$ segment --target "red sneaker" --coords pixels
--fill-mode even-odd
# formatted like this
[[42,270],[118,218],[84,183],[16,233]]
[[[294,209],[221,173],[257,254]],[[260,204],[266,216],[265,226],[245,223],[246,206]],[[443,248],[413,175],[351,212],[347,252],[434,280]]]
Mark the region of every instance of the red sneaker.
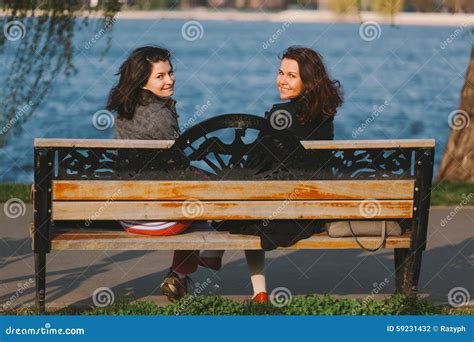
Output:
[[252,303],[268,303],[269,299],[267,293],[265,292],[261,292],[257,294],[257,295],[252,298]]

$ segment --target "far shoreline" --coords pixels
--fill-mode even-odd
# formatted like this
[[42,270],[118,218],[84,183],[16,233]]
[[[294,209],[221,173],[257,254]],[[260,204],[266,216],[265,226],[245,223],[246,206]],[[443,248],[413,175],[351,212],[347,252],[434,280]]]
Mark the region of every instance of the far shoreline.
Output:
[[[370,11],[363,11],[359,14],[355,13],[345,14],[340,14],[327,10],[302,10],[292,9],[280,11],[271,11],[265,12],[249,10],[225,9],[212,9],[205,7],[198,7],[190,9],[162,10],[136,11],[138,10],[124,10],[117,13],[114,19],[123,20],[160,20],[164,19],[175,20],[218,21],[257,22],[294,23],[299,23],[348,24],[360,24],[364,22],[376,22],[377,24],[388,25],[392,24],[392,20],[395,26],[429,26],[458,27],[467,28],[470,26],[474,28],[474,13],[455,13],[457,14],[446,13],[401,12],[393,16],[393,21],[390,15],[385,15]],[[96,12],[83,15],[92,18],[98,18],[103,17]],[[0,17],[5,17],[7,12],[0,9]]]
[[[382,15],[378,13],[365,11],[361,12],[360,16],[356,14],[349,14],[341,15],[330,11],[322,10],[286,10],[278,12],[264,12],[242,11],[233,9],[217,10],[211,10],[207,8],[196,8],[188,10],[168,10],[146,11],[122,11],[117,14],[116,18],[126,20],[147,20],[170,19],[214,21],[270,22],[314,23],[341,23],[358,24],[362,22],[374,21],[380,24],[391,24],[392,18],[386,15]],[[394,16],[394,25],[444,26],[464,26],[462,27],[474,26],[474,14],[425,13],[417,12],[400,12]]]

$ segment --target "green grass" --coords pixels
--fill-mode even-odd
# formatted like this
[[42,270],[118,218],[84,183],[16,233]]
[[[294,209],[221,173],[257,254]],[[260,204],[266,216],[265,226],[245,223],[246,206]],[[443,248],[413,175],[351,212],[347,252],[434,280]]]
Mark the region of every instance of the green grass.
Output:
[[[119,299],[112,305],[102,308],[76,309],[67,308],[48,313],[54,315],[297,315],[426,315],[474,315],[474,309],[469,307],[460,309],[435,305],[427,299],[416,295],[395,295],[380,301],[373,300],[369,297],[365,299],[336,299],[328,295],[320,296],[312,295],[294,296],[289,304],[281,307],[276,307],[270,303],[264,304],[254,304],[248,301],[238,302],[219,296],[188,296],[178,302],[163,306],[159,306],[151,302],[141,301],[132,301],[124,299]],[[6,314],[21,315],[33,315],[37,312],[30,307],[8,312]]]
[[[472,193],[474,194],[474,183],[452,182],[442,182],[433,184],[433,190],[431,196],[431,206],[442,205],[453,205],[455,206],[460,205],[463,200]],[[18,198],[25,202],[31,202],[30,193],[31,189],[29,184],[0,184],[0,202],[4,202],[11,198]],[[474,205],[474,200],[473,196],[465,205]]]
[[2,183],[0,186],[0,202],[5,202],[12,198],[16,198],[20,199],[25,202],[31,202],[30,194],[31,192],[31,184],[22,184],[6,183]]
[[[449,182],[444,181],[433,184],[432,188],[431,199],[431,205],[452,205],[456,206],[462,204],[461,202],[467,202],[462,205],[474,205],[474,183],[454,182]],[[471,192],[473,195],[470,196]]]

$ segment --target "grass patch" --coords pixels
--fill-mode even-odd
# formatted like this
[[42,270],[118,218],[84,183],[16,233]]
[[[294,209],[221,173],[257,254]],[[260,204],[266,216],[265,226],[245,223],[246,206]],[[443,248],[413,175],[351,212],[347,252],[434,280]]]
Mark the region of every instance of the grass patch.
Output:
[[[469,194],[474,193],[474,183],[452,182],[443,181],[438,183],[433,184],[431,198],[431,206],[442,205],[453,205],[455,206],[460,204]],[[0,202],[4,202],[11,198],[18,198],[27,203],[31,202],[30,194],[31,190],[31,185],[27,184],[12,184],[5,183],[0,185]],[[474,199],[471,195],[471,200],[464,205],[474,205]]]
[[0,202],[5,202],[12,198],[17,198],[25,202],[31,202],[30,193],[31,195],[31,184],[4,183],[0,183]]
[[[404,315],[474,315],[474,308],[455,309],[450,307],[435,305],[430,301],[415,294],[409,295],[403,295],[397,294],[383,300],[377,301],[370,299],[336,299],[328,295],[320,296],[314,295],[294,296],[289,304],[281,307],[274,306],[270,303],[264,304],[254,304],[249,301],[239,302],[219,296],[188,296],[177,302],[164,306],[159,306],[154,303],[145,301],[132,301],[125,299],[119,299],[113,305],[102,308],[78,309],[68,308],[48,313],[54,315],[172,315],[271,315]],[[36,311],[32,308],[21,308],[6,314],[23,315],[35,315]]]
[[[474,205],[474,183],[454,182],[441,181],[437,183],[433,184],[432,188],[431,199],[431,205],[452,205],[456,206],[461,204],[462,201],[466,205]],[[470,197],[470,201],[468,200]]]

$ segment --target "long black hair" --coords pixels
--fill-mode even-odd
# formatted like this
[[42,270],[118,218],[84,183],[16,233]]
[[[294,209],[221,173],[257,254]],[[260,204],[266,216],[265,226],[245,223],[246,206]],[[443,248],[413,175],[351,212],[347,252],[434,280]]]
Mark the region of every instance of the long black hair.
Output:
[[117,112],[118,117],[132,119],[134,114],[135,109],[139,102],[141,97],[142,88],[147,82],[152,70],[152,64],[161,61],[168,61],[172,67],[170,51],[164,48],[155,46],[145,46],[136,49],[131,53],[124,63],[120,66],[118,74],[120,78],[117,84],[110,90],[106,108],[107,110]]
[[296,100],[301,109],[297,118],[302,123],[306,123],[317,119],[324,120],[334,116],[338,107],[342,105],[343,101],[341,86],[339,81],[330,79],[320,54],[310,48],[295,46],[291,46],[282,54],[281,59],[285,58],[295,60],[298,64],[301,78],[305,89],[302,95]]

